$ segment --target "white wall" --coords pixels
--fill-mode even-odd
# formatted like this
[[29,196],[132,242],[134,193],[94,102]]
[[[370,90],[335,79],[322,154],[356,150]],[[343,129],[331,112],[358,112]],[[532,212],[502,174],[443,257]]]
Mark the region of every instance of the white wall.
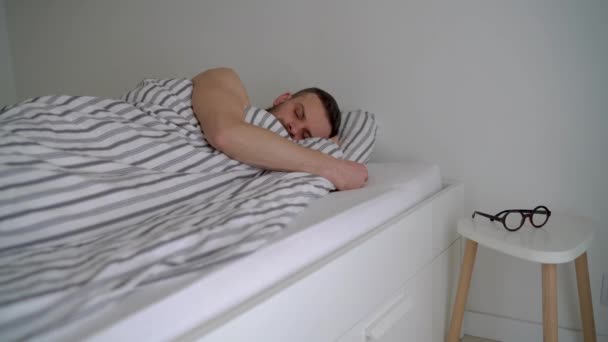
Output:
[[5,105],[14,103],[16,99],[15,83],[14,79],[12,59],[10,48],[9,36],[7,29],[7,22],[5,6],[5,0],[0,0],[0,107]]
[[[317,84],[333,93],[339,101],[375,111],[384,123],[374,160],[382,161],[418,158],[439,163],[444,176],[463,180],[467,188],[466,208],[492,212],[504,208],[547,205],[553,210],[580,214],[605,223],[608,206],[608,39],[608,1],[537,0],[487,1],[477,0],[449,1],[285,1],[277,0],[237,1],[61,0],[51,1],[9,0],[8,13],[15,60],[17,93],[22,98],[49,93],[63,93],[117,96],[145,77],[193,76],[202,69],[226,64],[239,70],[254,103],[264,107],[280,92]],[[502,256],[482,248],[478,255],[468,308],[474,311],[535,322],[541,322],[540,266]],[[608,271],[608,229],[604,223],[589,253],[596,323],[599,333],[608,334],[608,308],[599,304],[600,273]],[[559,322],[562,327],[580,328],[573,266],[559,266]]]

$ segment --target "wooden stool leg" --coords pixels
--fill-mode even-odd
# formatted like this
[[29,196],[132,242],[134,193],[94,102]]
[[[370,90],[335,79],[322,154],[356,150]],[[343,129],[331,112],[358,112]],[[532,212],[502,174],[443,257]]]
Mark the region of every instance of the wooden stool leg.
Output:
[[557,306],[557,269],[556,264],[542,264],[542,277],[543,299],[543,342],[557,342],[558,338]]
[[453,309],[451,322],[447,342],[456,342],[459,340],[463,319],[465,305],[467,300],[468,292],[472,275],[474,263],[478,245],[478,243],[472,240],[467,239],[463,261],[462,265],[457,293]]
[[594,320],[591,294],[587,258],[587,254],[586,252],[575,259],[575,263],[579,301],[583,328],[584,342],[596,342],[596,334]]

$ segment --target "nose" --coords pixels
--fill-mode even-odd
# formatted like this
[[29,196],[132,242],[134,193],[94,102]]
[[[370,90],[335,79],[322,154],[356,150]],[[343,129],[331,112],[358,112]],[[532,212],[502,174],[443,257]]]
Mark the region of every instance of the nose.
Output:
[[299,123],[294,121],[288,124],[288,129],[293,138],[297,140],[301,139],[301,137],[299,135],[301,128]]

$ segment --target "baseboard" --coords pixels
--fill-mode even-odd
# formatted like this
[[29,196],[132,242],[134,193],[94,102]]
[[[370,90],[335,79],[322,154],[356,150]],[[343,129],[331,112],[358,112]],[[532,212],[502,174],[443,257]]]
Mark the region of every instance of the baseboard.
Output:
[[[481,337],[503,342],[534,342],[543,340],[543,336],[542,325],[538,323],[525,321],[483,313],[475,312],[466,310],[464,318],[464,333],[468,335]],[[558,335],[559,342],[578,342],[583,341],[582,332],[578,330],[559,328]],[[608,335],[597,335],[597,342],[608,342]]]

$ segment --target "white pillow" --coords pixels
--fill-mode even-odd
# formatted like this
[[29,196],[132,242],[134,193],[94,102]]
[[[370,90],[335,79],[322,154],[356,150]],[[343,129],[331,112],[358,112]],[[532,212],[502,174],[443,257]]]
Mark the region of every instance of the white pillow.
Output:
[[374,114],[360,109],[343,113],[338,136],[339,144],[341,149],[344,153],[344,159],[361,163],[367,163],[371,156],[375,144],[377,129],[377,123]]

